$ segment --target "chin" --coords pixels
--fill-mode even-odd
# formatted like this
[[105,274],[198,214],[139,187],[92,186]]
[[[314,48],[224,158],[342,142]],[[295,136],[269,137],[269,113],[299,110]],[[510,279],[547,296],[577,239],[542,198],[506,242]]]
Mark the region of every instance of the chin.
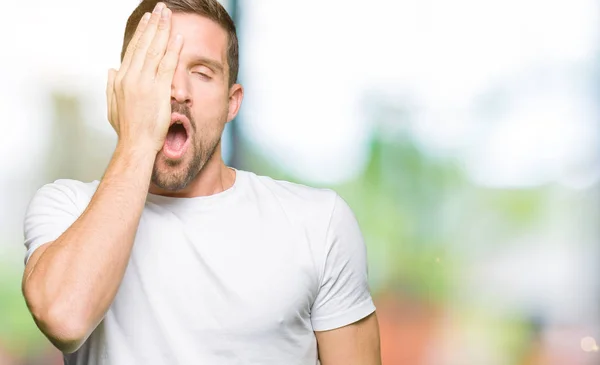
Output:
[[157,172],[153,174],[152,181],[153,184],[160,189],[165,191],[176,192],[184,189],[188,186],[190,182],[188,178],[184,174],[183,176],[178,174],[176,175],[163,172]]
[[191,181],[196,174],[192,174],[190,170],[192,166],[186,156],[180,159],[175,160],[166,158],[162,154],[156,159],[152,175],[152,183],[161,189],[171,191],[183,190]]

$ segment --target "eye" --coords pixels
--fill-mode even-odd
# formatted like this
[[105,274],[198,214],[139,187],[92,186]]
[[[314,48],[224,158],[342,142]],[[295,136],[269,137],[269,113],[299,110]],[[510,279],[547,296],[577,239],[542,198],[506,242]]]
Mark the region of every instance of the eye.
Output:
[[211,77],[209,76],[205,73],[198,71],[192,71],[192,73],[196,75],[200,78],[204,80],[211,80]]

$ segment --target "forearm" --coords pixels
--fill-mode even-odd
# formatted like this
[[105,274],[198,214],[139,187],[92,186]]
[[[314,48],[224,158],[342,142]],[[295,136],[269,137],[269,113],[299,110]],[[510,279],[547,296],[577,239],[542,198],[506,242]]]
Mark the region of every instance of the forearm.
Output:
[[84,213],[55,241],[49,245],[26,274],[24,284],[24,294],[34,317],[46,335],[50,337],[63,337],[67,341],[74,337],[86,337],[97,325],[114,299],[127,265],[148,189],[155,156],[140,149],[136,151],[120,146],[116,151],[97,190]]

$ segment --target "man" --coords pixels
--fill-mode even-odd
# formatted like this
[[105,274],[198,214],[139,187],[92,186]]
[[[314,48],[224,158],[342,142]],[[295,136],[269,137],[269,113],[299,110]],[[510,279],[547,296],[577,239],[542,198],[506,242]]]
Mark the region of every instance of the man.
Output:
[[160,3],[143,0],[128,20],[120,69],[109,71],[107,89],[108,119],[118,135],[117,148],[101,180],[90,183],[62,179],[42,187],[31,200],[24,223],[27,252],[23,288],[28,307],[41,331],[64,353],[65,364],[119,365],[146,364],[270,364],[380,365],[378,324],[368,286],[365,248],[357,222],[347,204],[332,190],[311,188],[227,167],[222,161],[220,140],[224,126],[238,114],[244,89],[237,83],[238,49],[234,23],[217,0],[171,0]]

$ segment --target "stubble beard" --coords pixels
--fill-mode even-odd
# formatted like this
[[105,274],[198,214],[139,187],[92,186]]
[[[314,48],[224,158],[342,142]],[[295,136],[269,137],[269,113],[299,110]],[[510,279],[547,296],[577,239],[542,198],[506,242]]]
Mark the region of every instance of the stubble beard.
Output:
[[[189,119],[192,129],[193,136],[187,136],[191,139],[189,147],[193,155],[190,161],[186,162],[186,155],[180,160],[172,160],[167,158],[159,152],[153,168],[151,180],[154,185],[161,189],[172,192],[181,190],[187,187],[198,175],[213,156],[221,140],[222,129],[217,131],[201,130],[201,134],[197,132],[197,125],[191,114],[190,110],[187,106],[180,104],[172,104],[172,111],[185,115]],[[226,107],[216,124],[209,123],[208,125],[219,126],[224,126],[228,112]],[[158,163],[160,158],[164,165]]]
[[[193,158],[188,162],[186,167],[181,166],[186,164],[185,160],[177,160],[163,159],[164,164],[168,165],[166,168],[157,166],[159,161],[155,161],[151,180],[154,185],[161,189],[168,191],[178,191],[187,187],[197,176],[205,166],[208,161],[212,158],[221,139],[220,136],[212,141],[208,141],[204,145],[200,140],[199,143],[192,143],[193,153]],[[195,142],[196,136],[191,142]]]

